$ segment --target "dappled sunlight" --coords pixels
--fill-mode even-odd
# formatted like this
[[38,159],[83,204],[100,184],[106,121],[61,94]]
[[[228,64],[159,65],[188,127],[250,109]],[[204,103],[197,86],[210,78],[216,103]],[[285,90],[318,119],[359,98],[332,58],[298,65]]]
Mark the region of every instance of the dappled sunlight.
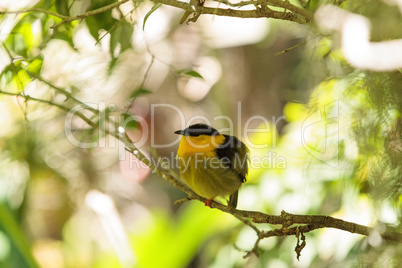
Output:
[[[0,9],[0,267],[146,267],[192,268],[215,267],[275,267],[388,266],[401,262],[400,232],[402,199],[401,130],[401,41],[400,1],[337,1],[328,6],[314,0],[296,4],[292,1],[257,2],[233,1],[207,1],[204,5],[191,4],[193,22],[179,24],[182,13],[190,7],[186,1],[60,1],[2,1]],[[206,206],[209,196],[199,196],[190,190],[181,178],[177,153],[182,135],[192,141],[199,140],[188,150],[204,159],[207,154],[221,165],[219,173],[211,167],[208,186],[222,180],[224,192],[226,175],[239,189],[236,209],[227,205],[229,196],[218,196]],[[236,136],[248,147],[250,160],[246,169],[236,169],[230,157],[240,156],[239,148],[230,144],[225,135]],[[208,124],[220,132],[187,134],[179,131],[198,123]],[[192,186],[209,166],[185,166],[196,173],[187,180]],[[241,184],[239,178],[244,175],[247,180]],[[205,151],[195,145],[207,145]]]
[[336,30],[340,32],[342,36],[342,48],[344,55],[349,62],[351,64],[357,68],[379,71],[388,71],[395,70],[402,67],[402,55],[400,52],[402,49],[402,39],[379,42],[370,42],[370,22],[366,17],[348,12],[334,6],[328,5],[320,8],[317,12],[316,17],[319,24],[326,30]]

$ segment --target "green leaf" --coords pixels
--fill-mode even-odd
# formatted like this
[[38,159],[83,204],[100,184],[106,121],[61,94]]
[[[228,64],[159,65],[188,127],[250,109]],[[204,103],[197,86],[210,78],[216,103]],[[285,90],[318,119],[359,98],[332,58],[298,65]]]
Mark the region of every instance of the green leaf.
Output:
[[34,21],[33,16],[25,16],[13,29],[11,34],[6,38],[6,44],[7,48],[19,55],[25,58],[27,58],[31,49],[33,48],[34,38],[32,31],[31,26]]
[[150,15],[155,11],[161,6],[162,6],[162,3],[156,3],[146,15],[145,15],[143,23],[143,30],[144,30],[146,22]]
[[11,82],[14,88],[18,90],[18,92],[22,91],[26,85],[32,81],[31,77],[28,75],[27,71],[23,69],[19,69],[16,75],[13,73],[14,74]]
[[[97,128],[89,128],[85,130],[84,130],[79,139],[79,140],[81,143],[89,145],[96,142],[101,138],[99,134],[99,132]],[[90,148],[96,148],[96,146],[91,147],[90,145]],[[95,124],[99,124],[99,120],[98,122]]]
[[[45,47],[48,42],[54,39],[58,39],[66,41],[70,46],[70,47],[74,49],[74,44],[72,38],[73,30],[78,23],[74,21],[72,22],[61,25],[56,29],[51,29],[51,27],[61,22],[61,19],[51,15],[44,14],[40,14],[39,18],[41,22],[41,39],[43,40],[39,47]],[[46,9],[53,12],[57,13],[56,9],[53,5],[50,7],[46,7],[50,5],[45,3],[41,5],[37,4],[35,7]]]
[[179,74],[193,77],[197,78],[204,79],[201,74],[200,74],[197,72],[193,70],[183,70],[179,71]]
[[57,11],[52,9],[54,9],[54,1],[52,0],[41,0],[34,6],[36,7],[46,9],[52,11]]
[[144,88],[140,88],[136,89],[130,96],[130,100],[132,98],[137,98],[137,97],[152,93],[153,92],[149,90]]
[[7,65],[2,71],[0,75],[2,84],[3,83],[8,84],[13,80],[14,76],[14,73],[15,67],[12,63],[8,65]]
[[[106,30],[110,30],[116,22],[117,20],[113,18],[111,9],[107,11],[97,14],[93,16],[87,17],[85,20],[87,26],[92,36],[97,40],[99,39],[99,32],[101,29]],[[98,0],[96,1],[92,1],[92,4],[88,10],[94,10],[105,6],[111,4],[115,2],[114,0]]]
[[69,9],[68,0],[57,0],[56,2],[55,0],[57,11],[58,13],[64,15],[69,16]]
[[[47,38],[49,32],[48,27],[45,32],[43,26],[46,22],[46,19],[50,16],[42,14],[38,15],[37,13],[26,13],[19,16],[20,19],[15,25],[7,37],[5,42],[6,46],[9,50],[13,52],[12,55],[16,54],[25,58],[29,58],[31,56],[36,56],[40,50],[43,45],[43,40]],[[40,26],[42,30],[38,30],[36,26]]]
[[27,68],[28,72],[31,73],[38,75],[39,75],[40,72],[43,65],[43,58],[40,54],[40,56],[34,58],[29,64]]
[[308,0],[305,7],[308,10],[313,11],[317,9],[319,4],[319,0]]
[[137,129],[138,127],[138,123],[134,117],[133,115],[126,113],[122,113],[120,117],[119,124],[119,125],[125,129]]
[[[65,41],[69,44],[72,49],[75,49],[74,46],[72,35],[72,33],[73,27],[66,24],[67,25],[62,25],[59,27],[58,27],[57,31],[54,32],[51,37],[53,39],[59,39]],[[53,22],[52,25],[54,24]]]
[[110,53],[113,59],[118,57],[114,55],[115,54],[115,50],[118,44],[120,45],[120,49],[119,54],[132,47],[131,43],[131,39],[133,32],[134,29],[132,25],[126,21],[122,20],[124,21],[118,21],[116,25],[112,31],[111,29],[110,36],[111,34],[110,43]]
[[[12,242],[13,246],[17,251],[20,258],[22,258],[23,263],[19,263],[19,267],[26,267],[33,268],[38,266],[31,252],[30,246],[26,238],[26,236],[22,231],[15,217],[8,207],[4,204],[0,203],[0,231],[4,231],[4,232]],[[13,262],[16,263],[19,261],[14,258]]]

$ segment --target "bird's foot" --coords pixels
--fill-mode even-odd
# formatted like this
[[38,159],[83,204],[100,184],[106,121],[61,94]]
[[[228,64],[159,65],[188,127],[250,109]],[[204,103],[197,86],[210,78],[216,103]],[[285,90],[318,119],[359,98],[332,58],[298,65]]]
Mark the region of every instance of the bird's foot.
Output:
[[205,202],[205,206],[207,206],[211,208],[212,208],[211,203],[213,200],[212,199],[210,200],[206,200]]

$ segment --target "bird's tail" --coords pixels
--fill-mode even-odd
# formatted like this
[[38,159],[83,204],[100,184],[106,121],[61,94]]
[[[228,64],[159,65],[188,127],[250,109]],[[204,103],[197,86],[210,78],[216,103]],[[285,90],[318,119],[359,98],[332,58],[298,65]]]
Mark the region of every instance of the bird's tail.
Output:
[[238,190],[236,191],[232,194],[230,195],[228,203],[228,206],[235,208],[236,208],[238,200]]

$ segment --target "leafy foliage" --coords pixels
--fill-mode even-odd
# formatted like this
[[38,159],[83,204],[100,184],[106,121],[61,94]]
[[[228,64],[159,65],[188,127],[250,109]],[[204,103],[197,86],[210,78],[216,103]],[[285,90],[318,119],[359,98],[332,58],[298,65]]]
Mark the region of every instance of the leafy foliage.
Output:
[[143,31],[145,28],[146,22],[150,15],[160,7],[163,5],[160,3],[156,3],[145,16],[143,22]]
[[[42,0],[34,5],[35,11],[1,15],[0,24],[13,19],[9,33],[3,35],[1,46],[0,104],[0,164],[0,266],[17,267],[53,267],[47,260],[70,267],[109,267],[123,265],[129,259],[133,267],[182,267],[186,266],[243,267],[256,261],[261,267],[276,266],[381,265],[395,267],[401,262],[401,247],[378,239],[375,232],[365,239],[337,233],[333,235],[327,230],[306,235],[306,244],[300,256],[300,263],[295,264],[295,237],[264,239],[259,245],[260,259],[243,259],[244,252],[252,249],[257,238],[249,226],[215,210],[207,210],[197,202],[171,208],[172,201],[183,197],[181,193],[149,172],[134,155],[129,155],[113,136],[122,135],[122,130],[136,142],[143,137],[149,139],[137,149],[153,155],[148,140],[160,145],[169,143],[179,115],[164,111],[152,113],[152,104],[173,104],[185,111],[185,116],[195,115],[206,118],[241,117],[233,108],[238,101],[244,103],[242,112],[249,117],[284,114],[287,122],[260,124],[247,137],[249,143],[266,146],[251,149],[251,155],[264,160],[264,166],[251,166],[247,182],[240,192],[241,205],[246,209],[279,214],[282,209],[301,214],[325,214],[373,225],[378,234],[390,228],[400,233],[402,214],[402,122],[401,71],[379,73],[354,69],[347,61],[338,46],[336,36],[318,32],[312,27],[308,31],[272,23],[264,41],[246,46],[221,49],[207,47],[212,30],[180,29],[169,12],[169,21],[162,21],[156,38],[146,21],[163,5],[157,1],[153,6],[141,1],[128,1],[125,7],[118,7],[66,22],[55,14],[71,17],[117,3],[113,0],[88,1]],[[364,15],[374,22],[373,39],[381,41],[400,36],[400,15],[397,8],[376,1],[338,1],[344,9]],[[270,58],[276,44],[283,50],[296,36],[304,36],[306,45],[290,58],[298,58],[291,65],[289,58]],[[112,201],[110,207],[98,200],[94,206],[87,194],[94,189],[102,190]],[[308,0],[304,11],[315,12],[323,1]],[[162,161],[177,148],[165,147],[159,150]],[[314,124],[304,125],[314,114],[320,117]],[[269,76],[286,63],[290,65],[279,74]],[[283,15],[290,15],[280,6],[271,9]],[[145,132],[147,126],[152,127],[153,134]],[[225,67],[221,75],[217,65]],[[196,102],[187,97],[196,94]],[[291,76],[295,83],[286,84]],[[150,55],[153,61],[145,67]],[[185,88],[183,82],[194,82]],[[72,119],[67,128],[67,118]]]

